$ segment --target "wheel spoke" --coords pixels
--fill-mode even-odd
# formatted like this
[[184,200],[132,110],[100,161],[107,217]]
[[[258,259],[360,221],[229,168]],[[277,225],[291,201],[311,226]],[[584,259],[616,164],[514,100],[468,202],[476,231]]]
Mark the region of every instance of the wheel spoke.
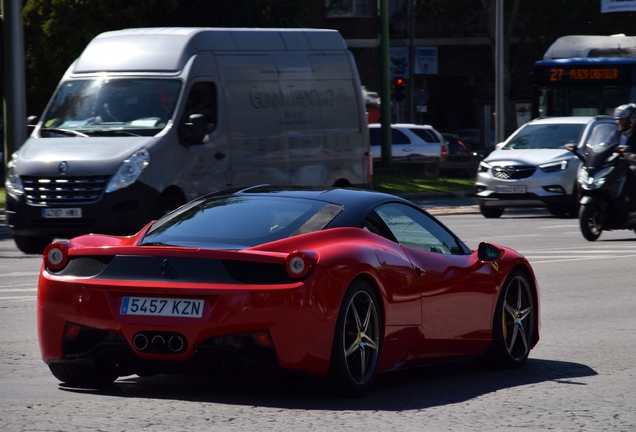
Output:
[[518,333],[518,328],[515,324],[515,326],[513,326],[513,332],[509,343],[507,343],[507,348],[509,353],[512,354],[515,344]]
[[364,379],[364,378],[366,374],[366,355],[365,350],[363,347],[360,351],[360,364],[361,362],[360,369],[360,379]]
[[349,347],[345,349],[345,357],[348,358],[360,349],[360,345],[357,339],[355,339]]
[[526,335],[525,329],[524,329],[523,325],[520,324],[519,326],[521,338],[521,340],[523,344],[524,349],[522,353],[522,355],[525,355],[528,351],[529,350]]

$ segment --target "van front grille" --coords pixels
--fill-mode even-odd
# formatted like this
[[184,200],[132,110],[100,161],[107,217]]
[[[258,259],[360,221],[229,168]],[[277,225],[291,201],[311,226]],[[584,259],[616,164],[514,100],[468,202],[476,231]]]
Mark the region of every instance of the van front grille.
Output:
[[23,176],[21,178],[24,186],[26,202],[39,205],[60,205],[83,204],[96,202],[101,195],[110,176],[61,177],[37,177]]

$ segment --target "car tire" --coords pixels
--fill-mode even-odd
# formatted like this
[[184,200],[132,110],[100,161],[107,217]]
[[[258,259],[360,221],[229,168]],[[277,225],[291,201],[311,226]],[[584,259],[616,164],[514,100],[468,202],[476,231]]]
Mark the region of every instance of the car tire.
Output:
[[89,366],[81,364],[57,363],[50,363],[49,368],[52,374],[59,380],[67,384],[74,386],[90,388],[97,388],[106,386],[114,382],[119,376],[113,372],[103,369],[93,368]]
[[535,335],[537,310],[534,289],[530,280],[526,273],[520,270],[515,270],[507,278],[501,290],[493,318],[492,331],[492,342],[485,357],[486,362],[491,366],[508,369],[522,366],[528,357]]
[[338,316],[333,342],[330,366],[330,376],[333,390],[343,396],[350,397],[360,396],[370,389],[375,379],[382,345],[382,314],[377,297],[372,287],[366,282],[362,280],[356,280],[348,288],[343,299]]
[[504,211],[504,209],[500,207],[491,207],[479,206],[481,214],[485,217],[488,218],[500,218]]
[[597,205],[583,205],[580,209],[579,218],[581,231],[584,238],[589,241],[596,241],[600,236],[602,232],[601,212]]
[[19,250],[26,254],[42,254],[47,245],[51,243],[53,239],[48,237],[38,237],[30,236],[14,235],[13,237],[16,245]]

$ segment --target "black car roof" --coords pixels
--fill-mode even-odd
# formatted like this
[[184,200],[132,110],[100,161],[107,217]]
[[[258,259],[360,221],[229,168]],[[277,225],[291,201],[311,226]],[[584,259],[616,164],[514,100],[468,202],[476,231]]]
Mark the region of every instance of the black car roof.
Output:
[[212,198],[232,196],[261,196],[284,197],[322,201],[340,205],[346,210],[337,218],[339,226],[355,225],[360,217],[366,214],[369,209],[383,202],[396,201],[414,205],[408,201],[394,195],[368,190],[358,189],[327,187],[297,186],[284,186],[259,185],[247,188],[239,188],[221,191],[206,196],[203,198]]

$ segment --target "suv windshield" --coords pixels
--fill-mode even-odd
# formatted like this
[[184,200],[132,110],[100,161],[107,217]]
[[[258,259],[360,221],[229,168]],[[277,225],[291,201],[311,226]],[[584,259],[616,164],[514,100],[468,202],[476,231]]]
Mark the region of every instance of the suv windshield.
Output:
[[80,137],[95,134],[142,135],[147,136],[155,135],[164,128],[173,114],[181,86],[181,81],[172,79],[93,79],[66,81],[60,86],[44,116],[41,131],[42,137],[54,137],[73,134]]
[[568,144],[578,144],[586,125],[584,124],[537,124],[533,125],[528,125],[517,132],[502,149],[557,149],[564,148]]

